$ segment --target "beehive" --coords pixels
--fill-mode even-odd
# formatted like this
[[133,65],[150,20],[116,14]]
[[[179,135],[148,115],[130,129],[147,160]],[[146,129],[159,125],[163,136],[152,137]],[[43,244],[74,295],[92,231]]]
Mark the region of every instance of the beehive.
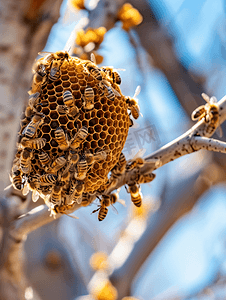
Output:
[[[70,147],[66,150],[61,150],[57,141],[55,133],[57,128],[62,128],[70,141],[83,126],[87,128],[88,134],[84,140],[79,146],[78,151],[80,157],[84,157],[84,152],[89,151],[94,155],[101,151],[105,151],[107,155],[104,160],[96,161],[89,168],[83,181],[85,194],[93,194],[99,191],[103,191],[108,180],[108,173],[116,164],[123,148],[127,137],[130,121],[126,99],[110,74],[104,69],[99,68],[93,63],[69,56],[64,59],[53,54],[54,58],[44,65],[42,82],[38,87],[39,96],[30,114],[24,114],[21,123],[21,128],[19,135],[18,147],[11,176],[12,180],[20,175],[21,185],[17,185],[22,191],[27,184],[29,189],[37,192],[48,202],[54,186],[56,183],[61,186],[61,197],[62,201],[58,210],[62,210],[69,204],[67,198],[70,192],[70,183],[74,175],[72,172],[65,182],[60,182],[59,175],[68,165],[70,158],[69,153]],[[38,126],[34,136],[29,139],[45,138],[45,146],[38,150],[22,146],[21,143],[25,136],[25,132],[32,119],[35,114],[39,114],[43,116],[43,120]],[[36,189],[30,182],[34,179],[49,173],[53,162],[59,157],[63,157],[67,160],[63,168],[54,173],[58,177],[53,184],[41,185]],[[61,113],[58,108],[65,105],[63,95],[66,90],[72,92],[74,104],[79,109],[79,115],[75,117],[67,113]],[[21,154],[26,148],[31,152],[31,168],[28,172],[24,173],[21,168]],[[94,92],[94,107],[88,111],[84,105],[84,94],[85,90],[88,86],[92,88]],[[54,59],[59,61],[59,66],[58,75],[55,80],[51,80],[50,73]],[[92,64],[94,68],[99,70],[105,85],[101,85],[101,81],[87,68],[87,63]],[[45,166],[40,163],[39,155],[41,152],[47,153],[50,159],[49,164]],[[111,100],[105,90],[107,86],[118,92]],[[33,83],[33,89],[28,93],[32,94],[37,91]],[[41,65],[45,58],[41,58],[37,63]]]

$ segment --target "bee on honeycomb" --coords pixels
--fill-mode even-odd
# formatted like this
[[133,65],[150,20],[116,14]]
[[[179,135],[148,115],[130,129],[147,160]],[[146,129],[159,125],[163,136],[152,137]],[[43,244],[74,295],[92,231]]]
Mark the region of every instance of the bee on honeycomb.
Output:
[[[17,149],[10,177],[14,188],[22,191],[27,186],[33,193],[33,199],[37,200],[37,195],[43,198],[50,209],[52,216],[68,209],[75,203],[86,206],[87,199],[92,199],[93,195],[101,194],[105,189],[109,181],[108,174],[118,162],[128,134],[130,119],[127,109],[129,109],[126,97],[122,94],[117,81],[113,81],[109,73],[101,69],[93,62],[72,57],[65,51],[59,51],[55,53],[45,53],[43,57],[37,60],[33,69],[34,75],[31,89],[29,93],[29,103],[22,118]],[[114,95],[110,97],[106,90],[114,91]]]

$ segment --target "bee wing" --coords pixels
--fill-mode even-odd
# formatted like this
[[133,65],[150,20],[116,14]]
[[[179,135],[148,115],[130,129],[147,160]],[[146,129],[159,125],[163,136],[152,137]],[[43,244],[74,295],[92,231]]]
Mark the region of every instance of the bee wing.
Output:
[[196,116],[195,115],[200,111],[205,108],[205,105],[202,105],[200,106],[192,112],[191,117],[193,121],[195,121],[200,118],[200,115]]
[[210,102],[210,99],[208,95],[204,93],[201,94],[201,95],[204,100],[208,103]]
[[37,202],[39,198],[39,193],[37,191],[33,191],[32,194],[32,200],[33,202]]
[[113,71],[126,71],[126,69],[117,68],[113,68]]
[[114,213],[118,214],[118,212],[116,208],[115,209],[114,205],[111,205],[112,209],[113,209]]
[[94,53],[91,53],[90,55],[90,59],[95,65],[96,63],[96,59]]
[[216,134],[221,138],[223,137],[223,132],[221,126],[218,126],[216,130]]
[[146,151],[146,149],[144,148],[143,148],[139,149],[139,150],[133,157],[133,152],[132,154],[132,158],[129,158],[133,160],[139,157],[142,157]]
[[111,88],[114,93],[116,95],[114,96],[121,97],[120,93],[112,87]]
[[210,103],[217,103],[218,102],[216,97],[214,96],[213,95],[210,99]]
[[46,51],[42,51],[37,53],[39,54],[37,55],[44,56],[48,54],[52,54],[53,52]]
[[26,131],[28,126],[30,123],[24,128],[23,132],[22,130],[22,135],[24,135]]
[[24,185],[23,191],[22,189],[22,193],[25,197],[29,192],[29,187],[27,183]]
[[67,215],[67,216],[72,218],[75,219],[79,219],[79,217],[67,214],[68,213],[62,212],[60,213],[63,214]]
[[125,200],[121,199],[118,199],[117,202],[118,202],[125,207],[126,207]]
[[133,98],[136,98],[139,94],[141,90],[141,86],[139,85],[138,85],[135,91]]
[[133,125],[132,124],[131,128],[139,128],[140,126],[140,124],[139,124],[133,120],[132,119]]
[[146,160],[146,164],[150,163],[148,164],[154,164],[156,168],[157,167],[158,168],[162,166],[162,161],[159,159],[148,159],[150,160]]
[[4,190],[8,190],[12,185],[13,187],[13,184],[12,184],[8,185],[8,186],[4,188]]
[[82,200],[82,196],[81,196],[76,200],[77,202],[77,204],[81,204]]

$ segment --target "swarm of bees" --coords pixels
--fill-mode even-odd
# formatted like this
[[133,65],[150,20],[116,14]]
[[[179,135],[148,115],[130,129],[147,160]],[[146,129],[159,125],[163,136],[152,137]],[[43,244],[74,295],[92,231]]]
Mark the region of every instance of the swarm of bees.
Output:
[[128,191],[134,204],[140,207],[142,200],[139,183],[149,182],[154,179],[154,174],[140,176],[139,169],[144,163],[143,159],[137,159],[127,162],[122,152],[131,122],[130,114],[135,120],[140,116],[140,110],[136,98],[140,88],[135,93],[134,98],[124,96],[120,91],[121,78],[118,72],[112,68],[106,67],[99,68],[91,56],[91,61],[72,57],[65,51],[59,51],[55,53],[41,53],[41,58],[36,61],[33,67],[33,78],[27,106],[21,121],[17,149],[10,177],[13,187],[26,195],[31,189],[33,201],[37,201],[40,195],[49,207],[53,216],[59,213],[63,213],[76,203],[86,207],[98,196],[100,203],[98,210],[98,218],[101,222],[107,215],[109,205],[114,204],[118,199],[115,193],[107,195],[103,193],[110,184],[117,184],[117,177],[132,169],[137,169],[136,179],[128,183]]

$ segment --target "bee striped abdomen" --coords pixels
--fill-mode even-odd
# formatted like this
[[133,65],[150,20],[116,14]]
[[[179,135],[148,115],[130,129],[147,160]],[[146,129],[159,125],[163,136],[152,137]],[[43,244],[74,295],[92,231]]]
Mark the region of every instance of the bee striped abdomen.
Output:
[[42,151],[41,153],[38,153],[38,156],[40,161],[42,165],[48,165],[50,162],[50,158],[48,154],[46,152]]
[[100,207],[98,215],[98,219],[99,221],[103,221],[107,215],[108,212],[108,208],[106,207]]
[[74,104],[74,101],[73,96],[71,92],[72,91],[66,90],[63,94],[63,100],[65,105],[69,107]]
[[22,180],[21,171],[18,170],[14,172],[11,179],[12,184],[17,190],[21,190],[23,187]]
[[26,174],[28,174],[30,172],[31,168],[31,162],[30,155],[31,157],[31,152],[26,149],[24,149],[21,155],[20,163],[21,171]]
[[66,138],[66,136],[63,129],[59,127],[58,127],[55,132],[55,136],[56,140],[59,145],[59,148],[62,150],[67,150],[69,148],[69,144]]
[[107,90],[107,98],[109,98],[109,100],[114,101],[115,97],[115,95],[112,89],[110,89],[112,88],[107,86],[106,88]]
[[39,177],[41,183],[44,184],[52,184],[56,182],[57,178],[57,176],[53,174],[46,174],[41,176],[40,175],[40,179]]
[[84,126],[83,127],[79,129],[77,133],[75,135],[70,145],[73,150],[77,149],[86,137],[87,137],[88,133],[88,129]]
[[135,206],[140,207],[142,204],[142,194],[141,194],[139,186],[136,184],[134,184],[129,186],[129,192],[131,196],[131,200]]

